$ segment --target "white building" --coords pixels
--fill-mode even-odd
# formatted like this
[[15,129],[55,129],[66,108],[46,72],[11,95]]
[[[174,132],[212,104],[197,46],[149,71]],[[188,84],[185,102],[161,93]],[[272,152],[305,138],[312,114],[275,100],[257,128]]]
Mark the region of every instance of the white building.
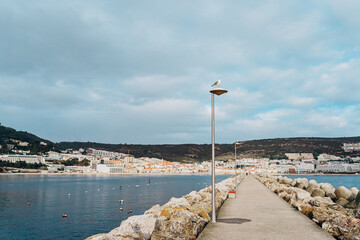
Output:
[[35,155],[0,155],[0,160],[3,161],[7,161],[12,162],[14,163],[19,161],[23,161],[27,163],[34,164],[36,163],[41,164],[45,164],[45,160],[44,157]]
[[314,164],[308,163],[300,163],[300,164],[295,166],[296,172],[299,173],[305,173],[314,172],[315,170]]
[[96,169],[98,172],[103,173],[123,173],[123,169],[122,167],[118,167],[114,165],[98,164],[97,163]]

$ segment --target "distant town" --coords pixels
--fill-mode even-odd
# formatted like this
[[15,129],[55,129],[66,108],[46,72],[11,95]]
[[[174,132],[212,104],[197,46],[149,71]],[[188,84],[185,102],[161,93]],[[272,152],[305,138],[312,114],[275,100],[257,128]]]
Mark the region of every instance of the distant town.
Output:
[[[44,154],[38,155],[30,155],[30,150],[20,150],[19,148],[29,146],[28,142],[10,139],[12,143],[6,145],[6,148],[11,149],[12,154],[0,155],[0,167],[3,172],[12,173],[24,172],[27,173],[93,173],[116,174],[203,174],[210,173],[211,161],[204,161],[200,163],[182,163],[156,158],[143,157],[137,158],[128,153],[122,153],[89,148],[85,149],[81,148],[76,150],[68,149],[61,151],[49,151]],[[360,173],[360,156],[354,157],[340,157],[324,153],[316,156],[312,153],[286,153],[284,159],[254,158],[244,158],[216,161],[216,172],[223,174],[233,174],[235,169],[238,168],[251,172],[267,172],[275,174],[296,174],[319,173],[333,173],[356,174]],[[344,143],[343,148],[345,152],[352,152],[360,150],[360,143]],[[40,142],[40,145],[46,146],[47,142]]]

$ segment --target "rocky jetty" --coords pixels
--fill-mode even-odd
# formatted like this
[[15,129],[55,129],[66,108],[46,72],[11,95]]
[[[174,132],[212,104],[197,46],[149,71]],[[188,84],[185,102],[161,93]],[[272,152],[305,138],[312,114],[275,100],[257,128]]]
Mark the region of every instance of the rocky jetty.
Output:
[[[115,240],[119,239],[126,240],[143,240],[147,239],[160,240],[180,239],[182,240],[195,239],[210,220],[212,214],[211,201],[211,187],[207,187],[197,192],[194,191],[180,198],[171,198],[169,202],[161,206],[156,204],[142,215],[131,216],[126,220],[122,221],[120,227],[114,229],[108,233],[94,235],[85,240]],[[235,185],[233,176],[216,184],[216,212],[227,198],[230,190],[234,189]],[[240,182],[240,176],[238,181]]]
[[287,177],[260,174],[254,176],[262,183],[279,196],[320,226],[336,239],[342,239],[360,240],[360,191],[356,188],[347,189],[346,187],[342,186],[336,189],[330,183],[318,183],[314,180],[309,181],[305,178],[298,178],[293,180]]

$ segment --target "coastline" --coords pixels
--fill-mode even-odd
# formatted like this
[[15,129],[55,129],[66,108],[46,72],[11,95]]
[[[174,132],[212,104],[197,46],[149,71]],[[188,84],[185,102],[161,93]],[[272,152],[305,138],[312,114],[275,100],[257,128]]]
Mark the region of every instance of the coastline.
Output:
[[[194,175],[207,175],[211,176],[211,173],[207,172],[208,173],[70,173],[72,172],[66,173],[51,173],[45,172],[47,173],[0,173],[0,176],[15,176],[20,175],[18,176],[31,175],[81,175],[94,175],[115,176],[173,176],[177,175],[181,176]],[[227,172],[220,172],[216,174],[219,175],[233,175],[233,173]]]

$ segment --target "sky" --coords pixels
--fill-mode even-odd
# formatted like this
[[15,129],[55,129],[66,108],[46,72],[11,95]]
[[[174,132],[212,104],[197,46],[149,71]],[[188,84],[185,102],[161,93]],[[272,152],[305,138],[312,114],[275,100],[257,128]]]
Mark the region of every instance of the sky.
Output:
[[228,89],[228,94],[215,97],[216,143],[231,143],[237,140],[247,140],[286,137],[336,137],[360,135],[360,14],[360,2],[356,0],[340,1],[330,0],[308,1],[224,0],[220,1],[202,0],[165,1],[93,0],[31,0],[0,0],[0,121],[3,125],[30,132],[55,142],[66,141],[91,141],[107,143],[158,144],[211,143],[211,86],[220,76],[222,80],[221,87]]

